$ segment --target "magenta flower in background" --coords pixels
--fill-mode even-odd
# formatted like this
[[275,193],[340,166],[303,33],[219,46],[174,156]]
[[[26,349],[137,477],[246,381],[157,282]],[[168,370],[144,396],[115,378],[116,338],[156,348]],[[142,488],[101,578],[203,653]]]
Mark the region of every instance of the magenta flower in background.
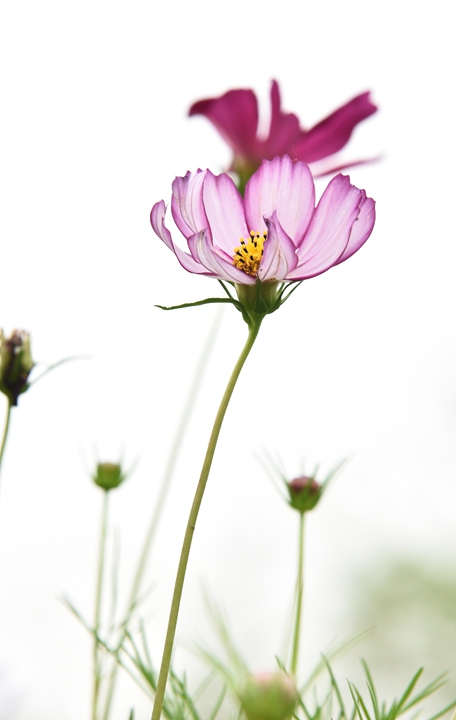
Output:
[[[201,114],[210,120],[233,151],[234,155],[231,168],[239,175],[241,182],[245,176],[249,177],[260,165],[263,159],[272,159],[276,156],[288,155],[293,159],[311,163],[315,163],[336,153],[345,146],[357,124],[376,112],[377,108],[371,101],[369,92],[361,93],[309,130],[304,130],[300,126],[298,117],[292,113],[284,113],[280,106],[280,95],[278,83],[274,79],[271,89],[271,120],[268,136],[262,140],[258,135],[258,103],[254,92],[249,89],[238,89],[229,91],[220,97],[198,101],[192,105],[189,111],[190,116]],[[360,161],[340,165],[334,161],[321,171],[314,174],[325,174],[343,169]]]
[[188,253],[175,244],[165,222],[165,204],[163,200],[155,204],[151,212],[151,223],[155,232],[176,255],[180,263],[187,271],[234,283],[237,287],[268,283],[289,283],[313,277],[346,260],[360,248],[372,232],[375,219],[375,203],[361,190],[350,184],[350,178],[339,174],[331,180],[316,207],[313,177],[307,165],[284,157],[264,162],[248,181],[243,198],[228,174],[214,176],[209,170],[192,172],[173,180],[171,210],[175,223],[187,242]]

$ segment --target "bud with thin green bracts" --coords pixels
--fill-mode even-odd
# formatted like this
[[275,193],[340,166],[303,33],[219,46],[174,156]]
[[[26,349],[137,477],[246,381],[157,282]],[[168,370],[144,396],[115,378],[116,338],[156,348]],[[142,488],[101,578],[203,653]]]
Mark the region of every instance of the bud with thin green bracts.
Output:
[[242,690],[238,695],[243,711],[249,720],[286,720],[291,717],[298,700],[298,692],[294,680],[284,673],[262,673],[255,675],[249,676]]
[[30,337],[29,333],[23,330],[14,330],[8,339],[0,328],[0,391],[6,395],[11,406],[17,406],[19,394],[25,393],[29,386],[28,379],[34,364],[31,354]]
[[101,462],[97,464],[96,471],[92,476],[93,482],[106,491],[116,488],[121,485],[128,475],[123,472],[120,463]]
[[323,491],[323,486],[318,483],[314,477],[302,476],[285,483],[289,496],[289,503],[291,507],[301,513],[313,510],[321,498]]
[[244,318],[248,324],[259,324],[266,315],[274,312],[279,308],[282,303],[281,285],[275,281],[271,281],[261,282],[258,280],[255,285],[234,284]]
[[348,460],[345,459],[340,462],[322,479],[317,481],[318,465],[314,468],[313,472],[300,475],[290,480],[285,470],[278,465],[270,455],[266,455],[263,461],[261,461],[270,477],[274,479],[277,475],[285,487],[286,493],[285,500],[290,507],[302,514],[314,509],[320,500],[330,483]]

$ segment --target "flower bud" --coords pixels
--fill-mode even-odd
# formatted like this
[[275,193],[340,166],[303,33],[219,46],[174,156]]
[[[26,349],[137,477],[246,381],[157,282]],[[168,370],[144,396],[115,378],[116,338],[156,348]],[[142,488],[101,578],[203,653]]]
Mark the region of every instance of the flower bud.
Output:
[[117,487],[126,479],[127,474],[122,471],[122,466],[118,463],[103,462],[97,464],[96,471],[92,476],[94,483],[106,491],[108,491]]
[[286,483],[289,495],[289,503],[291,507],[302,513],[312,510],[317,504],[323,492],[323,487],[313,477],[301,476]]
[[283,673],[262,673],[254,676],[249,676],[242,691],[238,695],[243,711],[249,720],[287,720],[292,714],[298,699],[298,693],[295,683],[292,678]]
[[19,395],[25,392],[29,386],[28,380],[30,373],[34,366],[31,354],[30,339],[29,333],[23,330],[14,330],[9,338],[5,337],[2,330],[0,330],[0,392],[5,393],[12,407],[17,405]]

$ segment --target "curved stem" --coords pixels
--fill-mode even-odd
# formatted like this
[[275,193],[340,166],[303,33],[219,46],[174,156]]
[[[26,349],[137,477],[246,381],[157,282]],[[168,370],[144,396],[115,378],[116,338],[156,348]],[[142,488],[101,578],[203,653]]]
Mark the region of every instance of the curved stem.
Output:
[[170,664],[181,598],[189,555],[197,518],[208,478],[217,442],[224,417],[235,386],[243,366],[252,348],[259,331],[261,320],[257,324],[249,326],[249,333],[248,338],[231,375],[218,410],[211,433],[199,480],[190,512],[184,537],[176,578],[170,612],[167,631],[152,715],[152,720],[160,720]]
[[10,423],[11,407],[11,403],[8,398],[7,405],[7,410],[5,423],[2,441],[0,447],[0,468],[1,470],[2,461],[5,448]]
[[297,675],[298,660],[302,614],[303,586],[304,549],[304,519],[305,513],[300,513],[299,537],[298,564],[296,592],[296,609],[291,659],[291,675]]
[[104,490],[100,540],[97,579],[97,584],[95,600],[94,627],[93,669],[94,676],[92,700],[92,720],[97,720],[98,703],[101,680],[101,664],[98,646],[98,638],[100,626],[104,567],[108,510],[108,503],[109,491]]

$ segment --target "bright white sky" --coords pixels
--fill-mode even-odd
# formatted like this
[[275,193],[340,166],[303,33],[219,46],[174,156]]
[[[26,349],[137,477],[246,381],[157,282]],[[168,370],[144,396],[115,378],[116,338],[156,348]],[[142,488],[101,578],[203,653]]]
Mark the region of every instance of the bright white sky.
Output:
[[[94,446],[102,460],[140,459],[134,478],[113,498],[113,518],[121,539],[121,591],[126,591],[167,457],[167,451],[204,341],[217,310],[211,307],[166,314],[153,306],[197,300],[219,293],[217,283],[187,274],[149,228],[151,204],[169,196],[173,176],[198,167],[225,168],[230,154],[205,119],[186,119],[187,108],[195,100],[238,87],[254,87],[266,103],[271,77],[280,81],[284,106],[309,126],[358,93],[370,89],[382,111],[360,125],[344,157],[383,154],[382,163],[352,169],[352,181],[377,200],[378,222],[369,243],[350,261],[303,285],[281,312],[267,319],[229,410],[194,543],[178,635],[185,643],[212,636],[204,617],[201,585],[223,602],[240,645],[254,670],[273,666],[292,590],[297,526],[253,456],[263,450],[282,457],[291,475],[299,473],[302,457],[326,470],[348,454],[353,459],[308,524],[305,664],[310,666],[337,631],[342,636],[355,629],[336,625],[349,574],[375,563],[383,552],[413,553],[433,561],[455,560],[455,437],[456,383],[454,173],[455,159],[454,40],[445,2],[318,2],[235,0],[221,5],[205,0],[175,3],[27,0],[3,5],[0,27],[0,145],[1,247],[0,326],[30,329],[35,359],[50,362],[74,353],[91,357],[60,368],[24,396],[14,412],[0,488],[0,698],[13,687],[17,701],[10,720],[78,720],[88,716],[91,654],[88,637],[58,599],[67,594],[89,618],[92,612],[101,495],[85,477]],[[185,444],[147,577],[153,590],[144,612],[150,620],[151,643],[157,663],[161,652],[166,614],[184,525],[216,405],[247,332],[239,314],[226,308],[191,432]],[[139,718],[149,718],[150,705],[125,681],[112,720],[125,720],[133,703]]]

